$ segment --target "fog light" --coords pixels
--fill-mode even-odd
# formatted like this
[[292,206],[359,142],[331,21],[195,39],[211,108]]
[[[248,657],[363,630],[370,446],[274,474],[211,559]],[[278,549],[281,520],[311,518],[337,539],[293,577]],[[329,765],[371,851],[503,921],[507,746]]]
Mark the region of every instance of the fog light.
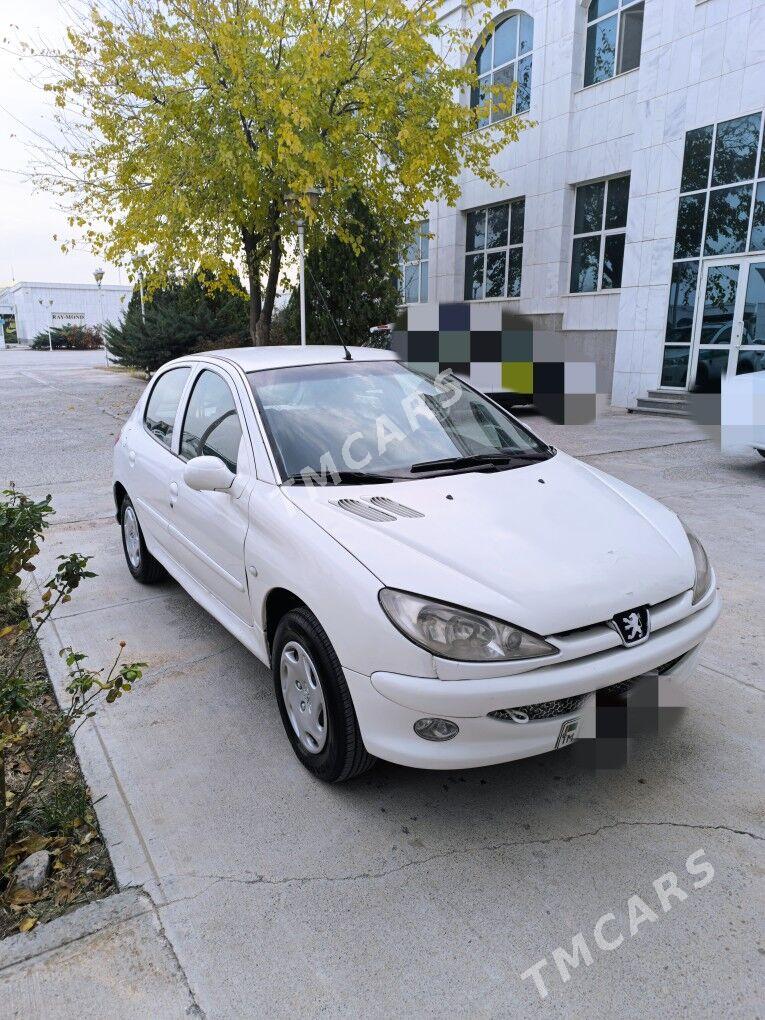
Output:
[[449,720],[433,718],[423,718],[416,721],[414,725],[414,731],[420,737],[426,740],[437,742],[443,742],[453,739],[459,732],[459,728],[457,724]]

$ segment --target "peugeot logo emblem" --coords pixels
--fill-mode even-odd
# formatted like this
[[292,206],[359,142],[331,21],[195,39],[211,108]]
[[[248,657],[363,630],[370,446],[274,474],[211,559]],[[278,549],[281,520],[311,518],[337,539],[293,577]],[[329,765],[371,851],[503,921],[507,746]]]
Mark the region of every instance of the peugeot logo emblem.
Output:
[[650,635],[650,616],[648,607],[642,607],[615,615],[608,624],[619,634],[624,646],[629,647],[639,644],[648,639]]

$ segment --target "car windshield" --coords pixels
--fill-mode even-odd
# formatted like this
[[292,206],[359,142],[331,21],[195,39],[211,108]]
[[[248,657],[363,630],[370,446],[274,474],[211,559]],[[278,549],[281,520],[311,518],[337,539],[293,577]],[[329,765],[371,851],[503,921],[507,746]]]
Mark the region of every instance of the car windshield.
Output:
[[363,476],[410,478],[457,469],[473,469],[484,461],[486,469],[514,466],[551,456],[552,450],[478,392],[449,373],[434,377],[392,361],[361,361],[291,367],[248,373],[248,377],[283,478],[328,481],[333,475],[335,484],[363,481]]

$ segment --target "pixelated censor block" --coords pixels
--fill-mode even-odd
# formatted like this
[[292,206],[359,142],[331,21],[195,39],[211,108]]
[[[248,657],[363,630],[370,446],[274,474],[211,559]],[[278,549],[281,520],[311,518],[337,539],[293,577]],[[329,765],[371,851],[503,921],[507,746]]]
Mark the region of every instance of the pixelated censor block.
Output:
[[584,424],[595,419],[598,393],[607,393],[607,387],[598,385],[597,363],[567,356],[563,339],[556,333],[534,329],[533,320],[502,308],[499,303],[459,303],[413,305],[401,313],[391,336],[391,349],[415,368],[435,374],[449,369],[505,407],[532,405],[543,415],[558,424]]

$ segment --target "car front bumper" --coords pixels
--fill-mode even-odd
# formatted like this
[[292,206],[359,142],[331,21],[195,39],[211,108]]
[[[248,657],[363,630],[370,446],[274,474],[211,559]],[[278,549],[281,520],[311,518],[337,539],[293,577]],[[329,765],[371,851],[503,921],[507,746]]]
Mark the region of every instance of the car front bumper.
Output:
[[[665,680],[682,680],[694,671],[701,645],[721,612],[721,599],[717,592],[708,603],[675,625],[653,635],[645,644],[631,648],[611,649],[601,653],[508,676],[465,680],[437,680],[377,671],[368,676],[345,669],[345,673],[367,751],[382,759],[408,766],[435,769],[479,767],[518,759],[554,750],[563,721],[586,713],[587,700],[574,712],[520,725],[489,717],[490,712],[591,694],[602,688],[632,679],[673,663],[662,675]],[[434,744],[415,735],[413,724],[422,717],[446,718],[459,724],[459,734],[450,741]]]

